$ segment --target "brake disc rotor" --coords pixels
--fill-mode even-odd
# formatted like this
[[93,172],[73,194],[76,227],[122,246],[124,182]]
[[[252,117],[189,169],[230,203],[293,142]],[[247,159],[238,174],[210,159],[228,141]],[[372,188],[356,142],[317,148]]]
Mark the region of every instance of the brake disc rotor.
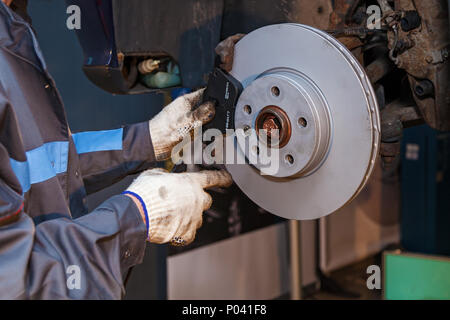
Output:
[[[274,126],[279,129],[279,141],[275,148],[279,151],[278,170],[270,175],[262,175],[263,168],[253,164],[227,164],[227,168],[236,183],[251,200],[268,211],[285,218],[302,220],[319,218],[335,211],[353,199],[365,185],[374,167],[380,141],[380,119],[374,91],[363,69],[353,55],[338,41],[324,32],[308,26],[297,24],[282,24],[263,27],[247,35],[236,44],[232,74],[245,87],[236,105],[235,118],[235,130],[259,129]],[[236,138],[234,151],[248,159],[251,155],[240,140]]]

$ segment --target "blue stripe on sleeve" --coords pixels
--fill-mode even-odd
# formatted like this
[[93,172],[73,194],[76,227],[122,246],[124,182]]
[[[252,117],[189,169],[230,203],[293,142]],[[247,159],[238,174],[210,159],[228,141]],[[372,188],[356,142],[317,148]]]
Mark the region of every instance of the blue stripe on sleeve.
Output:
[[103,151],[122,150],[123,128],[119,128],[121,129],[98,131],[87,132],[83,132],[77,133],[72,135],[76,148],[78,154],[93,152]]
[[44,144],[39,147],[26,152],[27,160],[23,162],[10,158],[10,164],[22,187],[23,193],[27,192],[33,184],[39,183],[50,179],[54,177],[58,174],[63,173],[67,171],[68,157],[68,151],[69,145],[67,141],[57,141]]
[[17,161],[11,158],[10,157],[10,162],[12,169],[13,170],[21,185],[23,194],[24,193],[26,192],[30,189],[31,185],[30,180],[30,175],[28,162],[23,162]]

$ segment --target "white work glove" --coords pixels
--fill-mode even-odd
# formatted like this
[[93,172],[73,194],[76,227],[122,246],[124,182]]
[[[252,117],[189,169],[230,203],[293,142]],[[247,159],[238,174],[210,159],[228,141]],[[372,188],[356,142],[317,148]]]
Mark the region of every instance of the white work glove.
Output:
[[220,67],[229,73],[232,69],[234,58],[234,51],[236,43],[242,39],[246,34],[236,34],[225,39],[218,44],[215,49],[216,54],[220,57],[220,63],[221,61]]
[[180,142],[195,128],[199,127],[203,124],[212,120],[215,114],[214,102],[207,102],[193,110],[201,101],[204,89],[179,97],[164,108],[149,122],[150,133],[157,162],[170,159],[172,148]]
[[197,229],[201,227],[202,223],[202,215],[203,211],[209,209],[212,203],[212,197],[203,189],[214,187],[227,187],[231,185],[232,181],[231,177],[225,170],[218,170],[182,173],[169,173],[163,169],[152,169],[144,172],[138,176],[125,192],[135,196],[139,199],[147,214],[148,228],[148,241],[160,244],[169,242],[173,245],[181,246],[189,244],[194,240]]

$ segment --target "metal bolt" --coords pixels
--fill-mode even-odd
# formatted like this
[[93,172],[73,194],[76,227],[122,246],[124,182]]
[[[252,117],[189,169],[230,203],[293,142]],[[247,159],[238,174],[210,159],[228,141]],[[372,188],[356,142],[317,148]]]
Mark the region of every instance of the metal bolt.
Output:
[[[291,135],[291,126],[290,121],[287,115],[281,108],[277,106],[272,105],[266,107],[261,110],[257,117],[256,122],[256,129],[259,135],[259,130],[265,130],[268,139],[268,143],[270,147],[276,147],[281,148],[288,143]],[[278,130],[276,136],[271,132],[274,130]]]
[[433,95],[434,93],[434,87],[433,83],[429,80],[428,79],[424,79],[419,81],[414,88],[414,91],[416,95],[419,99],[422,99]]
[[280,130],[280,127],[281,125],[274,115],[270,115],[268,116],[267,116],[263,123],[262,129],[266,131],[269,138],[272,136],[272,131],[275,130]]

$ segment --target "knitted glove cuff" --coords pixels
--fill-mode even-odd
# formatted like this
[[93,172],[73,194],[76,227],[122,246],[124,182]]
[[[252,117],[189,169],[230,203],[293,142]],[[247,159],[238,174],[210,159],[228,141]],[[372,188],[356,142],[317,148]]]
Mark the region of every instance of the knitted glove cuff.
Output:
[[144,212],[145,218],[146,227],[147,231],[147,237],[148,239],[150,230],[149,225],[149,218],[147,208],[144,201],[143,200],[139,195],[134,192],[126,190],[127,191],[124,191],[120,194],[127,195],[131,195],[135,197],[140,202]]

